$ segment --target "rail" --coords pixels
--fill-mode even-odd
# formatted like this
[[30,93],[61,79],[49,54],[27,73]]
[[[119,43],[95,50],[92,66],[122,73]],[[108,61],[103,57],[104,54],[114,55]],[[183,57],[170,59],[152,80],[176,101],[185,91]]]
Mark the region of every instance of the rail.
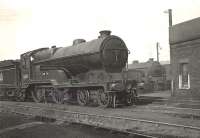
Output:
[[[7,111],[26,115],[39,116],[50,118],[53,118],[57,120],[67,121],[99,127],[100,127],[117,130],[128,133],[135,133],[148,136],[150,137],[154,137],[164,135],[169,135],[185,137],[193,135],[194,137],[199,136],[200,136],[200,127],[182,125],[156,121],[133,118],[119,116],[115,116],[96,114],[87,113],[70,111],[59,109],[53,109],[50,107],[45,107],[31,106],[23,105],[9,104],[3,103],[5,104],[0,104],[0,109],[3,111]],[[169,130],[173,130],[172,134],[164,134],[162,133],[163,129]],[[183,132],[187,132],[187,135],[183,134]],[[149,130],[150,128],[150,132],[149,134]]]

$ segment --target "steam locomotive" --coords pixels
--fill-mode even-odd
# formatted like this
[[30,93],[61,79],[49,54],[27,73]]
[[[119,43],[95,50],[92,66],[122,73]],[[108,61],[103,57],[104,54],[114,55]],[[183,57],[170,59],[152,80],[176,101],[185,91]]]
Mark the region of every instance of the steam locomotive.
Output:
[[42,48],[27,52],[21,55],[19,60],[8,60],[0,62],[0,97],[6,99],[22,101],[29,99],[31,99],[36,102],[52,102],[61,104],[62,103],[74,102],[84,106],[90,104],[94,104],[105,107],[113,106],[114,107],[119,104],[133,105],[135,99],[134,86],[130,81],[127,81],[127,74],[125,73],[128,56],[128,50],[123,40],[117,36],[111,35],[111,31],[100,31],[100,36],[96,39],[87,42],[83,39],[75,39],[72,46],[64,47],[59,47],[53,46],[50,48]]

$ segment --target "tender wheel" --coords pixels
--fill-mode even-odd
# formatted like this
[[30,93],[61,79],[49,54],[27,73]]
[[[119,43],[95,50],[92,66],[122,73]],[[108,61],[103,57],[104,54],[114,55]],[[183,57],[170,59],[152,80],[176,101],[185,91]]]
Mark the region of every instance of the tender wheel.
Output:
[[84,106],[84,105],[88,104],[89,100],[89,94],[88,90],[78,90],[77,93],[77,100],[78,104]]
[[35,89],[31,91],[31,94],[34,101],[38,103],[43,102],[45,102],[45,89]]
[[16,101],[25,101],[26,95],[25,93],[25,89],[19,89],[21,90],[16,90]]
[[106,93],[103,89],[99,89],[98,92],[98,104],[102,107],[108,107],[110,103],[110,98],[111,100],[109,93]]

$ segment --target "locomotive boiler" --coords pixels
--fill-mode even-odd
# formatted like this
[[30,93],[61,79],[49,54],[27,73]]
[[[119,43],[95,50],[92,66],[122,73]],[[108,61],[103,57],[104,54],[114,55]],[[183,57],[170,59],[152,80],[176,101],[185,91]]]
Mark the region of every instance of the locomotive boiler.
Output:
[[35,102],[54,102],[58,103],[71,102],[77,102],[81,105],[93,104],[100,105],[105,107],[110,106],[116,106],[116,104],[132,104],[134,100],[134,94],[131,89],[131,84],[128,84],[124,72],[125,71],[128,58],[128,50],[124,42],[120,37],[112,35],[110,31],[101,31],[99,38],[87,42],[83,39],[78,39],[74,40],[72,46],[64,47],[58,47],[54,46],[50,48],[42,48],[27,52],[21,55],[20,62],[20,77],[21,79],[19,85],[20,90],[17,91],[20,97],[32,97]]
[[[125,67],[127,61],[128,55],[128,51],[126,46],[122,39],[116,36],[112,36],[110,35],[110,31],[102,31],[101,34],[98,39],[93,40],[88,42],[86,42],[82,39],[75,39],[72,46],[59,48],[53,47],[50,49],[43,50],[36,53],[32,55],[35,60],[35,63],[40,64],[56,65],[59,66],[64,65],[71,73],[76,74],[80,72],[88,70],[103,69],[108,72],[121,72],[124,67]],[[43,55],[45,54],[46,56]]]

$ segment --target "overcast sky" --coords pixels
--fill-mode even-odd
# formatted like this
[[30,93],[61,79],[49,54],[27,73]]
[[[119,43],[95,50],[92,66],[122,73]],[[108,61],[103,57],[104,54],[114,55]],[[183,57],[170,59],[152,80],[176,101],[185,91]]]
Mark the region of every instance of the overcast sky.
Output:
[[164,11],[170,8],[173,10],[173,24],[175,24],[195,18],[200,17],[200,0],[130,0],[0,0],[0,60],[11,59],[15,59],[19,58],[20,54],[25,52],[31,50],[43,47],[51,47],[52,45],[63,46],[71,46],[73,39],[79,38],[83,38],[88,41],[97,38],[99,30],[111,30],[112,34],[122,37],[131,53],[129,56],[129,62],[130,64],[133,60],[146,61],[151,57],[156,58],[156,42],[159,42],[162,48],[160,51],[160,60],[169,60],[168,29],[168,14],[164,13]]

